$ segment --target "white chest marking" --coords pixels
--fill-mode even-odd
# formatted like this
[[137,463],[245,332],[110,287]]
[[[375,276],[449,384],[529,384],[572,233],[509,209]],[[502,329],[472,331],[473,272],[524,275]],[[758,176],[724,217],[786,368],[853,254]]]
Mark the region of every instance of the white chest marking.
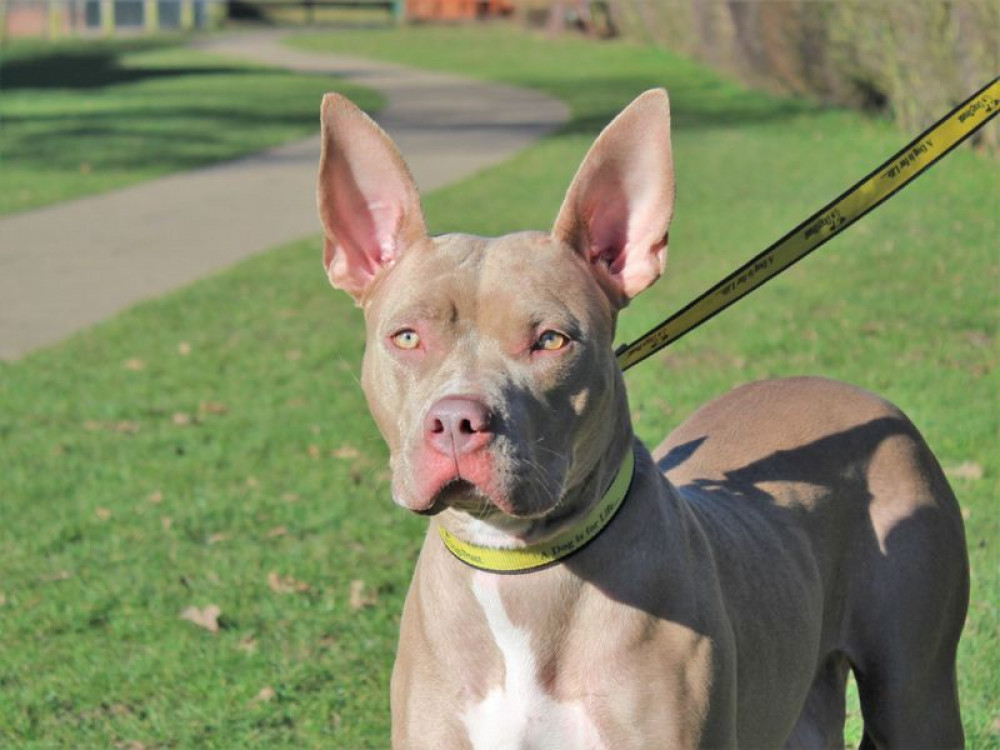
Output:
[[504,661],[505,673],[504,683],[492,689],[481,702],[469,706],[462,716],[474,750],[606,750],[597,730],[580,701],[561,703],[553,699],[538,682],[536,659],[531,649],[530,632],[511,623],[503,604],[496,577],[490,574],[478,572],[473,575],[473,592],[485,615],[491,632]]

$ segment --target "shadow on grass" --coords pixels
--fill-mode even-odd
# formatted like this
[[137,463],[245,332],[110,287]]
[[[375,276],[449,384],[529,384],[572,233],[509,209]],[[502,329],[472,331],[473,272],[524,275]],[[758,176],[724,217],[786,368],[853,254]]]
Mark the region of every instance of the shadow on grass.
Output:
[[[584,102],[585,111],[577,111],[572,119],[560,132],[570,134],[595,134],[611,121],[625,104],[643,91],[653,88],[665,88],[670,96],[672,125],[674,130],[741,127],[778,122],[804,115],[820,113],[822,105],[803,99],[767,97],[758,92],[738,90],[730,85],[709,81],[687,81],[666,76],[662,78],[641,76],[637,77],[615,77],[602,80],[589,80],[586,85],[588,93]],[[547,90],[556,90],[556,83],[539,82]],[[589,101],[612,104],[591,107],[586,105]]]
[[134,48],[96,48],[92,50],[78,49],[27,56],[4,61],[1,86],[6,90],[27,89],[65,89],[92,90],[125,83],[132,83],[155,78],[159,79],[186,76],[198,76],[254,72],[252,68],[229,67],[180,67],[146,68],[122,67],[119,60],[124,52],[137,51],[151,47],[138,45]]

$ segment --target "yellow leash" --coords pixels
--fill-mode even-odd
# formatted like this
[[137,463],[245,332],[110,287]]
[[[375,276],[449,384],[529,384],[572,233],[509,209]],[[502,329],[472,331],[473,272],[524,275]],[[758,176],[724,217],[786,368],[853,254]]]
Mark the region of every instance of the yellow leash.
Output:
[[925,171],[1000,112],[1000,78],[995,78],[858,183],[671,317],[635,341],[620,347],[616,353],[622,370],[626,370],[672,343],[782,272],[887,200]]

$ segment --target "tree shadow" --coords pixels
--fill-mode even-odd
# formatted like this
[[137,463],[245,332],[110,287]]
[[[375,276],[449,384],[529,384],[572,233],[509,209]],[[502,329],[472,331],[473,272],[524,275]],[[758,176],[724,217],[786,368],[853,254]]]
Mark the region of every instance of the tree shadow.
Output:
[[253,72],[253,68],[215,66],[209,67],[162,67],[150,68],[124,67],[119,64],[122,53],[152,48],[149,46],[136,45],[133,49],[128,48],[111,50],[106,48],[80,49],[52,52],[41,55],[6,60],[3,65],[2,84],[4,90],[39,89],[93,90],[125,83],[132,83],[149,79],[157,79],[187,76],[226,75]]

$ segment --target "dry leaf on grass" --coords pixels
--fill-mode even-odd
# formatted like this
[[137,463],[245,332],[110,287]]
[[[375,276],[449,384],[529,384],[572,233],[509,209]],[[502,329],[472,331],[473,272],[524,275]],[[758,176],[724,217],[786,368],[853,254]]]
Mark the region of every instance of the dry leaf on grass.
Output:
[[982,466],[977,463],[970,461],[966,461],[958,465],[944,470],[948,476],[961,479],[973,480],[973,481],[982,479],[984,472]]
[[122,363],[123,368],[132,371],[140,371],[145,369],[147,363],[143,360],[138,358],[131,358]]
[[348,444],[345,444],[331,452],[331,456],[341,459],[350,460],[359,458],[361,454],[358,449]]
[[139,422],[125,420],[114,422],[106,422],[94,420],[89,420],[83,423],[83,428],[88,431],[106,431],[115,432],[123,434],[133,434],[139,432],[140,426]]
[[208,545],[213,545],[227,540],[230,538],[230,534],[225,532],[217,532],[219,533],[214,533],[208,536],[206,541]]
[[377,598],[377,593],[374,591],[365,591],[365,582],[359,579],[355,579],[350,583],[349,604],[350,608],[355,611],[375,605]]
[[251,704],[255,704],[264,702],[268,702],[275,698],[276,692],[273,688],[265,685],[251,701]]
[[283,536],[287,534],[287,527],[283,525],[280,525],[269,530],[266,535],[267,537],[272,538]]
[[279,594],[304,593],[310,590],[309,584],[298,580],[291,576],[281,576],[277,572],[272,570],[268,574],[267,578],[268,584],[272,591]]
[[248,654],[254,654],[257,650],[258,645],[254,634],[249,634],[240,640],[237,646],[238,649]]
[[151,492],[147,497],[147,501],[153,504],[160,504],[163,500],[163,493],[158,490]]
[[188,414],[184,412],[175,412],[172,417],[172,421],[174,425],[182,427],[192,424],[193,418]]
[[311,458],[316,459],[320,457],[321,452],[319,446],[311,443],[308,447],[308,453]]
[[47,582],[55,582],[67,580],[71,577],[71,573],[64,569],[53,573],[41,576],[41,580]]
[[226,414],[230,411],[226,404],[219,402],[206,401],[201,403],[199,406],[199,411],[201,414],[222,415]]
[[112,512],[110,509],[103,507],[99,507],[95,509],[95,513],[100,521],[108,521],[112,516]]
[[221,614],[221,609],[216,605],[209,605],[200,609],[193,606],[189,606],[180,614],[180,618],[191,622],[198,626],[217,634],[219,630],[219,617]]

